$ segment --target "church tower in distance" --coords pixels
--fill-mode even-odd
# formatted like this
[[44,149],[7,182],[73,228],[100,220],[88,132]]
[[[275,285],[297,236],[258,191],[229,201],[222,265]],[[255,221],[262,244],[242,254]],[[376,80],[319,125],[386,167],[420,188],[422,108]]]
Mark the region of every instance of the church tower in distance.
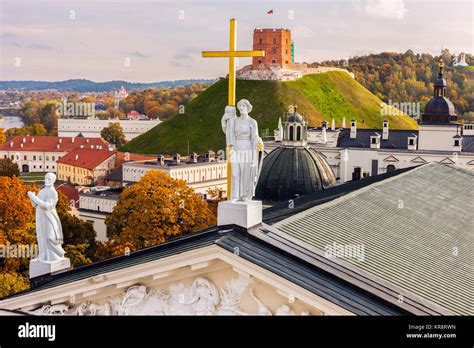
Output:
[[254,30],[253,41],[253,50],[260,50],[265,51],[265,57],[253,57],[252,64],[252,69],[265,69],[271,66],[275,66],[285,68],[290,68],[292,65],[292,60],[291,31],[288,29],[265,29],[257,28]]

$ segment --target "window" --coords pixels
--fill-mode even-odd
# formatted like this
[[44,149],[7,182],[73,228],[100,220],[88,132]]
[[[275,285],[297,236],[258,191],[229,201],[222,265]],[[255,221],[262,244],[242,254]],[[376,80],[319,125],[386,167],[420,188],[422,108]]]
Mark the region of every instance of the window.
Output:
[[371,143],[374,144],[376,144],[376,138],[374,137],[371,138]]
[[33,155],[33,160],[36,160],[36,155]]
[[276,38],[273,38],[273,44],[276,44]]
[[274,60],[272,60],[272,64],[275,64],[277,62]]
[[39,156],[39,160],[42,160],[42,156]]
[[386,169],[386,172],[391,172],[396,170],[394,169],[396,169],[394,165],[388,165]]
[[414,145],[414,140],[415,139],[411,138],[409,140],[409,145]]
[[296,140],[302,140],[301,137],[301,128],[299,125],[297,128],[297,133]]
[[49,161],[49,156],[45,156],[46,161]]
[[258,62],[260,64],[263,62],[261,61],[263,60],[259,59]]
[[289,134],[290,132],[289,136],[289,140],[292,141],[294,140],[294,135],[293,126],[290,126],[289,129]]
[[272,48],[272,54],[276,54],[276,48]]
[[55,156],[52,156],[52,161],[55,161]]
[[24,155],[24,160],[27,160],[27,155]]
[[455,140],[454,145],[455,146],[459,146],[460,143],[459,140]]
[[262,44],[263,43],[263,39],[261,37],[259,40],[259,44]]

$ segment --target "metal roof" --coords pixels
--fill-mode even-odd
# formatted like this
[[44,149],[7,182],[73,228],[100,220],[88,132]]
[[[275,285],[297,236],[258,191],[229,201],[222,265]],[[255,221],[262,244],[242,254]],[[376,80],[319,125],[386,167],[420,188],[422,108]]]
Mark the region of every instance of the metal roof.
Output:
[[324,251],[334,244],[345,246],[364,245],[364,257],[362,261],[355,258],[347,257],[343,259],[359,268],[458,314],[474,315],[474,298],[473,294],[474,276],[474,220],[472,216],[474,209],[474,173],[437,163],[430,163],[368,186],[325,203],[295,214],[271,226],[303,242],[308,246]]

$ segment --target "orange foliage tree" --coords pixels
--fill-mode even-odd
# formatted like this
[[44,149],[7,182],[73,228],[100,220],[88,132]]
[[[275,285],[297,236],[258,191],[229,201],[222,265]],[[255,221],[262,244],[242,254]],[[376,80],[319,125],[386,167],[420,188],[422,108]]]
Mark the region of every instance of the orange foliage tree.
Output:
[[[34,224],[34,210],[26,194],[28,190],[37,191],[36,187],[29,187],[23,184],[23,182],[15,176],[12,178],[5,176],[0,178],[0,243],[3,247],[3,252],[6,253],[9,245],[25,246],[26,245],[32,246],[36,244],[36,240]],[[7,257],[3,254],[0,260],[0,297],[6,296],[13,292],[21,291],[27,288],[29,284],[28,277],[29,258]]]
[[124,190],[119,197],[118,203],[112,214],[107,217],[106,221],[108,237],[114,240],[113,247],[123,253],[124,248],[120,247],[126,245],[131,251],[161,243],[172,237],[200,230],[215,223],[215,219],[206,202],[197,195],[192,188],[188,187],[185,181],[174,179],[164,173],[157,171],[149,171],[138,183]]

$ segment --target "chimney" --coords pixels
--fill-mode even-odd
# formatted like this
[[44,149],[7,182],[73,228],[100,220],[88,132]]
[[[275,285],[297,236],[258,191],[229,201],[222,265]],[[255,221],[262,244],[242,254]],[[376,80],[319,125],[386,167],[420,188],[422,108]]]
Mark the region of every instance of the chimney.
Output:
[[12,148],[14,145],[13,140],[10,144],[10,148]]
[[91,149],[94,149],[94,145],[92,143],[91,145]]
[[23,138],[22,142],[25,143],[26,143],[26,138]]
[[357,121],[353,119],[350,124],[351,125],[350,130],[350,139],[355,139],[357,135]]
[[333,117],[331,125],[331,130],[334,131],[335,131],[335,121]]
[[60,139],[58,140],[60,145],[62,142],[62,138],[58,138]]
[[57,144],[56,148],[57,147],[58,150],[60,148],[60,144]]
[[81,149],[85,147],[84,146],[82,143],[80,146]]
[[165,163],[165,157],[163,155],[159,154],[158,156],[157,154],[157,163],[160,165],[164,165]]
[[380,134],[376,132],[375,135],[370,136],[370,148],[380,149],[380,138],[381,138]]
[[344,128],[345,130],[346,126],[345,116],[342,121],[342,128]]
[[75,139],[75,137],[72,137],[71,139],[71,143],[74,143]]
[[173,156],[173,160],[178,164],[180,163],[180,155],[181,154],[177,153]]
[[75,156],[75,160],[77,161],[79,157],[79,156],[77,153]]
[[36,138],[32,137],[31,142],[34,143],[35,139]]
[[389,122],[386,120],[384,120],[383,123],[383,128],[382,139],[384,140],[388,140],[389,136]]
[[23,148],[23,143],[22,144],[21,142],[20,147]]
[[195,163],[197,163],[198,156],[196,152],[193,152],[190,156],[190,162]]
[[410,134],[412,135],[408,137],[408,141],[407,148],[409,150],[417,150],[417,135],[415,134]]
[[211,162],[214,161],[215,157],[215,152],[210,150],[205,153],[205,158],[207,162]]
[[89,139],[86,139],[86,143],[89,143]]

